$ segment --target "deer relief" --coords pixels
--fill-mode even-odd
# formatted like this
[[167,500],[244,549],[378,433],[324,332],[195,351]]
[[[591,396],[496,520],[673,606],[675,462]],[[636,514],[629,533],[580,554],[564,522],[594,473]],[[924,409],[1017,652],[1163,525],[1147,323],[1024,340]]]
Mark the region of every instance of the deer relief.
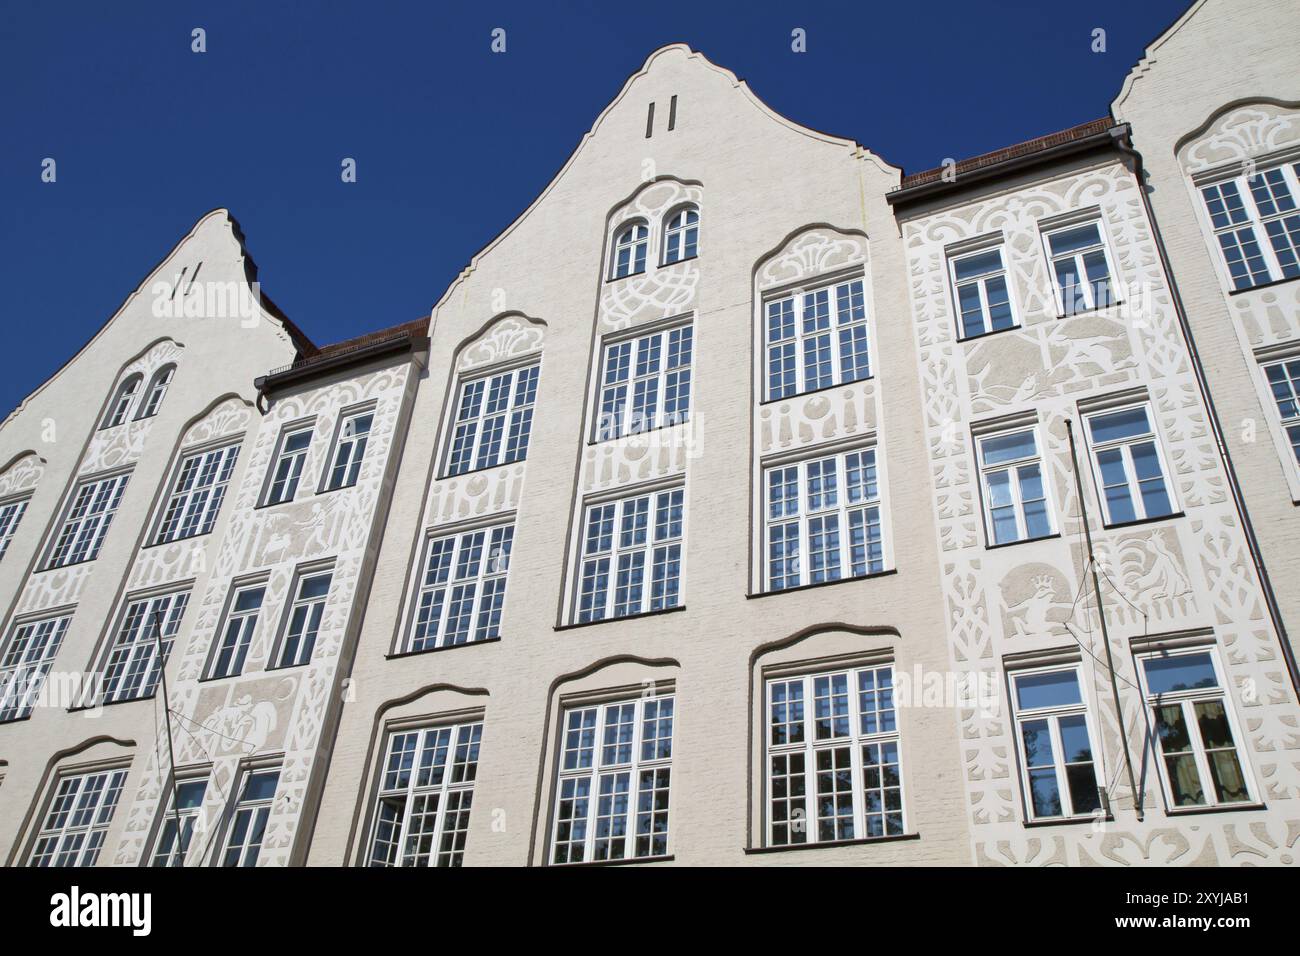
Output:
[[1056,591],[1053,575],[1043,574],[1031,578],[1032,593],[1029,597],[1015,605],[1016,616],[1011,617],[1016,637],[1040,636],[1053,631],[1053,624],[1048,617],[1048,612],[1056,603]]

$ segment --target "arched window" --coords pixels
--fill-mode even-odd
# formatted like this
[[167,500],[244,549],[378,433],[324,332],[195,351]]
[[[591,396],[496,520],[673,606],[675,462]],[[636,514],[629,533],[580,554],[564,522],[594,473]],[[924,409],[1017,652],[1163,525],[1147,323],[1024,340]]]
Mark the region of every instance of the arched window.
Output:
[[145,394],[141,407],[136,416],[137,420],[152,417],[157,414],[175,372],[175,364],[169,364],[158,370],[153,377]]
[[107,428],[122,424],[126,419],[142,381],[142,376],[136,374],[128,378],[120,387],[110,406],[102,427]]
[[643,222],[628,224],[618,235],[615,242],[613,279],[644,272],[646,260],[648,243],[648,228]]
[[667,265],[695,257],[697,253],[699,226],[699,214],[696,208],[688,206],[678,210],[669,217],[665,231],[663,263]]

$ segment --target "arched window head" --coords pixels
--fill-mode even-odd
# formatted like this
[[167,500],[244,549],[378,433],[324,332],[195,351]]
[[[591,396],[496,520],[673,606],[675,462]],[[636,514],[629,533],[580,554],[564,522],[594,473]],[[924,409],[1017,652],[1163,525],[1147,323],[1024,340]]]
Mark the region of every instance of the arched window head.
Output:
[[628,225],[617,235],[614,248],[614,263],[613,278],[619,278],[643,272],[645,268],[648,243],[648,227],[643,223],[637,222]]
[[102,427],[107,428],[122,424],[127,418],[128,414],[142,381],[142,376],[137,374],[130,377],[120,386],[109,408]]
[[699,211],[694,207],[682,207],[671,215],[667,222],[665,231],[663,263],[667,265],[697,256],[699,226]]
[[149,418],[156,415],[163,401],[176,369],[175,364],[169,364],[158,370],[152,378],[136,417],[137,420]]

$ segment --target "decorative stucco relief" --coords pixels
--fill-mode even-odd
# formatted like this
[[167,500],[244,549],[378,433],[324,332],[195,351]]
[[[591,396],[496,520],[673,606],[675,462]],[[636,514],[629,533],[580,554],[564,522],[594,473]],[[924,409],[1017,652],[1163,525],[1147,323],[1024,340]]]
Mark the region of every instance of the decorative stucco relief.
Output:
[[874,434],[878,427],[878,400],[876,379],[869,379],[830,389],[762,404],[757,408],[758,447],[762,455],[794,449],[804,445],[814,445],[847,437]]
[[841,232],[829,227],[813,227],[798,234],[760,266],[756,278],[756,288],[760,293],[779,287],[817,279],[818,277],[865,264],[867,256],[865,238],[858,234]]
[[1220,166],[1260,157],[1300,142],[1300,111],[1272,104],[1258,103],[1241,106],[1231,110],[1214,120],[1206,131],[1179,151],[1185,170],[1193,174]]
[[15,458],[0,474],[0,499],[34,490],[45,472],[45,460],[32,450]]
[[626,485],[631,485],[684,474],[693,450],[699,445],[698,425],[694,421],[667,428],[590,445],[583,450],[580,481],[583,494],[589,494]]
[[462,348],[457,360],[457,369],[461,374],[542,351],[546,329],[544,324],[520,315],[511,314],[500,318]]
[[116,396],[119,386],[133,375],[140,375],[141,382],[130,418],[121,424],[110,428],[101,428],[92,433],[89,443],[77,470],[78,475],[88,475],[138,461],[156,418],[135,419],[141,404],[147,397],[145,393],[155,373],[165,365],[178,362],[184,346],[170,339],[163,339],[152,346],[142,355],[123,368],[114,385],[112,394]]

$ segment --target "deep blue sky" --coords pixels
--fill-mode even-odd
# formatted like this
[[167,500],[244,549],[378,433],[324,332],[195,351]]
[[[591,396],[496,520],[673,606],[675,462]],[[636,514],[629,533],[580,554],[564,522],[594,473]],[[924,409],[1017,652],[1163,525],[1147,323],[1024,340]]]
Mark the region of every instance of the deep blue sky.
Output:
[[[0,0],[0,227],[5,345],[0,351],[0,416],[7,412],[81,346],[202,213],[226,205],[241,222],[265,290],[319,345],[424,315],[461,268],[538,194],[603,108],[656,46],[682,40],[738,74],[774,109],[806,125],[857,140],[911,172],[1103,116],[1141,50],[1185,9],[1189,0],[1060,0],[803,3],[746,2],[418,3],[137,2]],[[345,186],[338,175],[345,155],[358,159],[358,183]],[[507,29],[507,53],[490,53],[490,30]],[[208,52],[191,53],[190,30],[206,28]],[[44,157],[57,159],[58,183],[39,181]],[[792,28],[807,30],[808,52],[792,53]],[[1107,30],[1107,53],[1091,52],[1092,29]]]

